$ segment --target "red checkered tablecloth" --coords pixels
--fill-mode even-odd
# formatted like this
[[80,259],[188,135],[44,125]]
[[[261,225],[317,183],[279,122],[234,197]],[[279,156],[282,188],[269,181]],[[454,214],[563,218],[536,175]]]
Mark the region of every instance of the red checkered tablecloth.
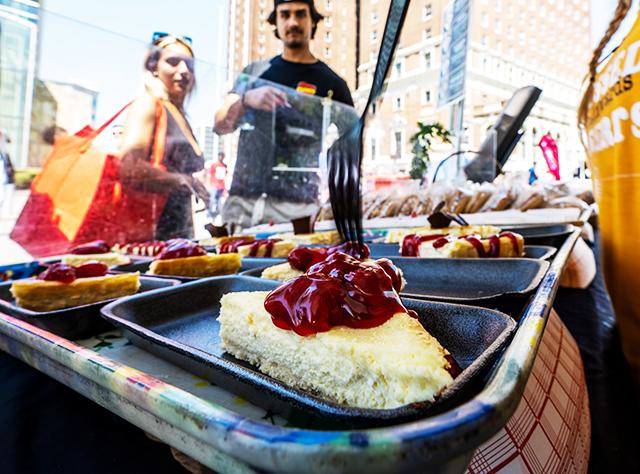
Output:
[[519,406],[504,428],[477,450],[467,470],[469,474],[502,473],[587,473],[590,446],[591,428],[588,397],[582,361],[575,341],[556,313],[552,310],[534,365]]

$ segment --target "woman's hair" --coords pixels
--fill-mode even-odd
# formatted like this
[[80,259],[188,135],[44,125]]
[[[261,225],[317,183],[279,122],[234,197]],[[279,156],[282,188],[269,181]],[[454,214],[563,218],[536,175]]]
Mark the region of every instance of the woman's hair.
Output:
[[[317,29],[318,23],[324,19],[324,16],[318,12],[313,4],[308,4],[313,25],[311,33],[311,38],[314,39]],[[276,9],[274,9],[269,16],[267,20],[270,25],[277,26],[276,15]],[[276,38],[280,39],[280,37],[276,27],[274,31]]]
[[[147,73],[145,80],[145,87],[152,95],[166,99],[167,92],[165,87],[161,80],[154,76],[153,73],[157,71],[158,66],[163,50],[170,44],[183,44],[183,41],[178,41],[166,44],[165,46],[153,44],[150,46],[146,54],[144,62],[144,67]],[[195,90],[196,86],[195,69],[192,72],[192,85],[185,98],[186,101]],[[191,53],[193,51],[189,45],[187,48]]]
[[[581,132],[584,132],[588,124],[588,114],[593,98],[595,80],[602,52],[618,29],[632,6],[632,0],[619,0],[614,16],[610,23],[608,28],[597,47],[594,51],[589,66],[588,84],[584,95],[579,106],[578,113],[578,126]],[[580,138],[586,149],[587,146],[584,137],[584,133],[580,133]]]

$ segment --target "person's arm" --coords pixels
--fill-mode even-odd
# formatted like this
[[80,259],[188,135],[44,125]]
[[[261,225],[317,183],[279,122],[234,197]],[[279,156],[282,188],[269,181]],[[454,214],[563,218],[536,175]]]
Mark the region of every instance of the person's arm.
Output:
[[194,186],[194,177],[178,173],[168,172],[154,167],[148,160],[151,150],[155,128],[156,102],[151,96],[144,94],[141,98],[135,101],[131,106],[124,125],[120,155],[121,159],[120,178],[126,186],[135,186],[140,183],[144,183],[147,190],[154,192],[162,192],[184,185]]
[[218,135],[222,135],[232,133],[235,129],[239,120],[244,114],[245,110],[242,101],[242,96],[232,92],[227,95],[223,104],[219,110],[215,113],[214,126],[214,130]]
[[216,112],[215,116],[214,131],[220,135],[231,133],[236,129],[238,122],[245,112],[246,108],[250,108],[263,111],[271,111],[275,108],[280,106],[289,107],[286,93],[271,86],[264,86],[249,90],[242,95],[233,92],[228,94],[222,107]]

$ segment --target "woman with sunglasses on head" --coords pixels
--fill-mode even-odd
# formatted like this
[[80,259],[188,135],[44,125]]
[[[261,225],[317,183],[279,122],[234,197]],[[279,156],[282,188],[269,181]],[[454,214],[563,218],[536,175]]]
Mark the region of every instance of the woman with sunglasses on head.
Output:
[[[195,87],[194,56],[190,39],[156,32],[145,60],[145,93],[132,104],[125,122],[122,139],[120,177],[126,188],[143,192],[152,200],[154,195],[166,197],[166,202],[155,223],[155,239],[162,240],[179,237],[193,238],[193,228],[191,198],[192,194],[203,200],[208,206],[209,194],[204,185],[192,175],[204,168],[204,158],[190,127],[184,109],[185,102]],[[166,127],[165,136],[158,136],[158,129]]]

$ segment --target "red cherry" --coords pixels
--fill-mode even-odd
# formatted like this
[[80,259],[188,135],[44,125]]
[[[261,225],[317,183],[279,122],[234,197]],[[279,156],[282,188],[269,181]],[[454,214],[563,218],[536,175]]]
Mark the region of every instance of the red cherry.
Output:
[[51,281],[57,281],[62,283],[69,284],[76,280],[76,272],[74,267],[63,263],[56,263],[51,265],[43,272],[39,274],[37,278],[40,280]]
[[76,276],[77,278],[100,277],[105,276],[108,270],[108,266],[102,262],[96,261],[89,261],[75,268]]
[[77,255],[98,254],[106,253],[110,252],[110,248],[108,244],[103,240],[99,240],[91,242],[85,244],[74,247],[69,253]]

